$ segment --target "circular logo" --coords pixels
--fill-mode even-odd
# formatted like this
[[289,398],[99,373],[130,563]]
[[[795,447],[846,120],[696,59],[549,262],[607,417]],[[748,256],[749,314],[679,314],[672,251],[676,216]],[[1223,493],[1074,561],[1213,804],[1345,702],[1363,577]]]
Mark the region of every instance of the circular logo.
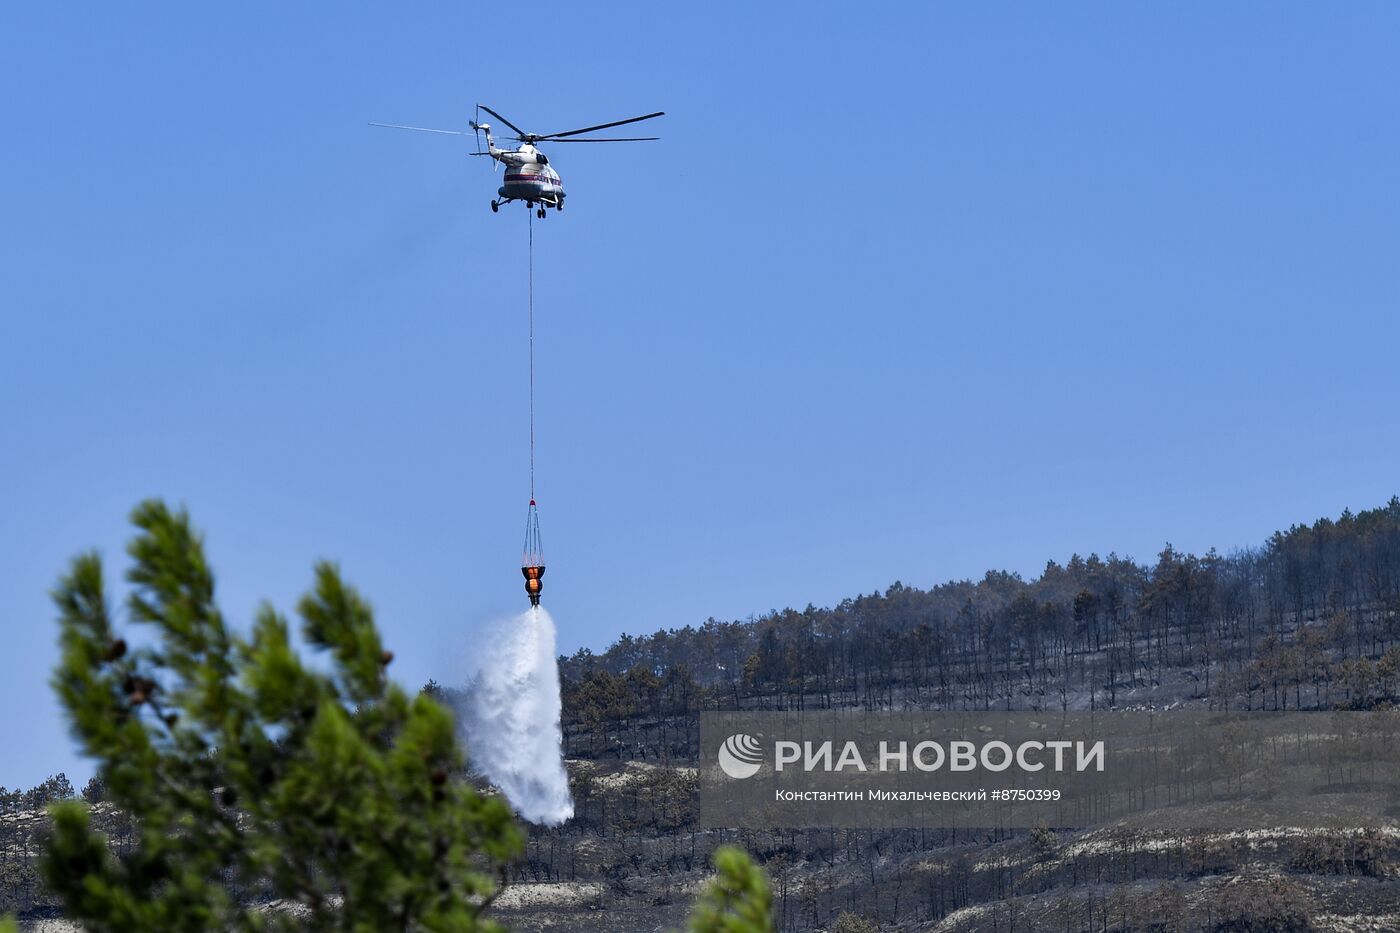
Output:
[[744,779],[752,776],[760,770],[763,760],[762,749],[758,739],[743,733],[730,736],[720,747],[717,757],[720,768],[730,777],[736,779]]

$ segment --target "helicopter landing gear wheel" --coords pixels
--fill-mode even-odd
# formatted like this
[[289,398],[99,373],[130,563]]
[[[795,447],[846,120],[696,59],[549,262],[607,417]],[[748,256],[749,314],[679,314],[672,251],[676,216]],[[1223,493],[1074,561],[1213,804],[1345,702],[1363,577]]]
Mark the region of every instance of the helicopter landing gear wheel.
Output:
[[546,214],[545,208],[541,207],[536,210],[536,216],[541,219],[545,218]]
[[497,213],[499,209],[499,202],[493,199],[490,203],[491,209],[493,213]]

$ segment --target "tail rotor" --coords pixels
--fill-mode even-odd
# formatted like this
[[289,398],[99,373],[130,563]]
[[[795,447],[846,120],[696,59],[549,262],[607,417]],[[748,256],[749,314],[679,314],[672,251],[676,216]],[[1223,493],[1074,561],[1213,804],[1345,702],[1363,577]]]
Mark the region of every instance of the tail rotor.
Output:
[[[476,150],[472,155],[490,155],[489,147],[491,138],[490,134],[491,128],[490,124],[486,124],[479,122],[480,111],[482,107],[478,104],[473,118],[470,122],[470,126],[476,138]],[[488,149],[483,151],[481,145],[481,135],[482,131],[486,133],[488,145]],[[495,162],[493,159],[492,166],[493,175],[495,170]]]

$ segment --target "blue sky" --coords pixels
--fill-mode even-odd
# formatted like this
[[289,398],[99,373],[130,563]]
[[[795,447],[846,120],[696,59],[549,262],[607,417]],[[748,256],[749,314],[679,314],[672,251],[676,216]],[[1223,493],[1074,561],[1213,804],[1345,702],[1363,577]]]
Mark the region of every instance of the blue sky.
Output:
[[368,120],[464,128],[476,100],[545,133],[664,108],[658,144],[546,147],[569,192],[568,209],[535,227],[540,515],[549,562],[545,600],[560,625],[561,651],[603,647],[617,635],[837,600],[899,581],[923,586],[1000,567],[1034,576],[1048,558],[1095,550],[1149,558],[1166,541],[1193,550],[1254,544],[1279,525],[1379,503],[1400,490],[1395,354],[1400,293],[1396,6],[1200,5],[532,5],[528,20],[505,4],[146,6],[9,5],[3,15],[0,112],[0,461],[1,785],[28,785],[59,769],[86,778],[45,683],[57,653],[48,590],[74,552],[98,546],[119,574],[130,506],[152,494],[187,504],[206,531],[226,612],[243,625],[261,597],[290,609],[318,557],[334,557],[374,603],[403,682],[455,676],[470,625],[523,607],[517,563],[526,505],[525,209],[488,210],[499,177],[453,138],[369,128]]

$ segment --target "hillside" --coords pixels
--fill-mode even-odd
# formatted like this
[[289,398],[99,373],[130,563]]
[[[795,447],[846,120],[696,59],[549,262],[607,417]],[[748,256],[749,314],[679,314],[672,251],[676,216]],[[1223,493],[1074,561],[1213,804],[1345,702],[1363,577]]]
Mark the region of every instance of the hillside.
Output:
[[[1293,526],[1251,549],[1197,556],[1165,546],[1152,564],[1094,555],[1052,562],[1031,582],[1001,571],[923,589],[896,583],[883,593],[859,596],[827,609],[783,610],[748,622],[716,622],[619,640],[605,651],[563,658],[567,751],[579,815],[564,828],[533,834],[528,878],[607,884],[592,903],[639,910],[673,903],[719,835],[737,839],[764,860],[775,880],[785,930],[817,929],[849,910],[893,929],[1097,928],[1102,929],[1400,929],[1397,837],[1391,833],[1214,833],[1172,839],[1108,830],[968,839],[933,831],[704,834],[693,829],[698,712],[703,709],[1162,709],[1189,706],[1211,709],[1389,709],[1400,684],[1400,498],[1379,508]],[[584,868],[560,856],[586,842]],[[538,908],[539,922],[561,920],[556,908]]]

